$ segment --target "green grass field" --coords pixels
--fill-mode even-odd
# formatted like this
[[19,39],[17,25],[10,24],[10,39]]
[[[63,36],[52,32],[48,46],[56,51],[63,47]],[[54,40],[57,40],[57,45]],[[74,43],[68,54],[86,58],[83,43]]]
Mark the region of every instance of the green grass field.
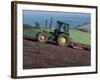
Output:
[[29,29],[23,29],[23,34],[28,36],[32,36],[36,37],[36,34],[41,30],[39,29],[27,28]]
[[[73,41],[77,43],[81,43],[90,45],[91,40],[90,39],[90,33],[85,32],[77,30],[71,29],[70,29],[69,33],[70,31],[70,36],[72,40]],[[23,33],[26,35],[32,36],[36,37],[36,34],[41,30],[39,29],[34,29],[31,28],[27,29],[23,29]]]
[[79,43],[88,44],[89,46],[91,42],[90,37],[90,33],[85,32],[77,30],[71,29],[70,30],[70,36],[72,40],[73,41]]

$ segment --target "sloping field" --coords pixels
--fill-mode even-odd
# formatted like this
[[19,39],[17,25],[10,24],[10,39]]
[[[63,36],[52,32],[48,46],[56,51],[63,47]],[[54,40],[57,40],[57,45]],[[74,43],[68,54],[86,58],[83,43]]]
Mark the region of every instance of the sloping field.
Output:
[[35,37],[38,32],[41,30],[39,29],[29,28],[27,29],[23,29],[23,33],[24,35],[33,36]]
[[[23,32],[24,35],[32,36],[36,37],[36,33],[37,35],[39,31],[40,32],[42,29],[37,29],[33,28],[29,28],[25,29],[24,27]],[[53,32],[53,30],[51,29],[43,29],[44,30],[48,31],[49,32]]]
[[90,33],[85,32],[77,30],[71,29],[70,30],[70,34],[72,41],[79,43],[88,44],[89,46],[91,41],[90,38]]
[[25,39],[24,37],[23,42],[23,69],[27,69],[42,68],[52,68],[63,67],[67,67],[82,66],[90,66],[91,64],[91,57],[90,59],[91,55],[90,57],[91,54],[89,50],[87,51],[88,50],[79,49],[75,49],[68,47],[64,47],[58,46],[52,43],[40,43],[32,39]]
[[75,27],[75,29],[86,32],[91,32],[91,25],[90,24],[86,24],[78,27]]

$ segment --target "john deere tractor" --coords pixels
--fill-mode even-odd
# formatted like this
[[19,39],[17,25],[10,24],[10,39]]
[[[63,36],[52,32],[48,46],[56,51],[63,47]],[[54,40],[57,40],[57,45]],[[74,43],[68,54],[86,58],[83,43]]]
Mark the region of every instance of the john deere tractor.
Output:
[[57,25],[55,29],[54,30],[42,29],[37,35],[37,40],[40,42],[44,43],[48,41],[48,40],[52,40],[56,42],[58,45],[63,46],[68,46],[70,42],[69,31],[69,24],[59,21],[57,21]]

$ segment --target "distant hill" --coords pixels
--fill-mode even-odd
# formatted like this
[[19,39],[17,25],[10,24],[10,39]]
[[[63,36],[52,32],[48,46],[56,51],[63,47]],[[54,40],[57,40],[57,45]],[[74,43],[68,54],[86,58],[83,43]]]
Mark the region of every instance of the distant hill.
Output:
[[42,28],[46,28],[45,27],[41,25],[37,26],[35,25],[23,24],[23,28],[25,29],[32,28],[38,29]]
[[85,24],[83,25],[79,25],[81,26],[74,27],[74,29],[86,32],[91,32],[91,25],[89,24]]
[[30,28],[34,28],[32,26],[27,24],[23,24],[23,28],[25,29]]

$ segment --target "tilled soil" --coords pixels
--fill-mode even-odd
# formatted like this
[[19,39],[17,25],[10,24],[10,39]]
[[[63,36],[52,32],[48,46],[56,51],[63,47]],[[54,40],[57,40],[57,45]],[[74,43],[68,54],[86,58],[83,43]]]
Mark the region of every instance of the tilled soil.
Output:
[[69,47],[62,47],[52,43],[40,43],[36,41],[25,39],[23,41],[23,69],[27,69],[40,68],[48,68],[63,67],[67,67],[82,66],[89,66],[91,62],[90,59],[91,61],[90,56],[91,56],[90,51],[78,49],[73,49]]

